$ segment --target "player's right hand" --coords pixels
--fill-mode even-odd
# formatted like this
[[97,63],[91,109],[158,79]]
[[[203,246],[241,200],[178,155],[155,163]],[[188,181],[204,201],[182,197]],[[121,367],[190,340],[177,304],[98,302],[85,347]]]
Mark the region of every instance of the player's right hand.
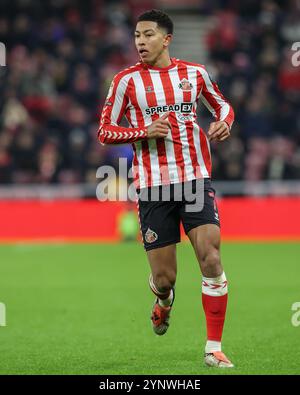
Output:
[[163,138],[167,136],[171,128],[171,124],[170,123],[167,119],[170,113],[171,112],[167,112],[161,117],[155,120],[147,129],[147,138]]

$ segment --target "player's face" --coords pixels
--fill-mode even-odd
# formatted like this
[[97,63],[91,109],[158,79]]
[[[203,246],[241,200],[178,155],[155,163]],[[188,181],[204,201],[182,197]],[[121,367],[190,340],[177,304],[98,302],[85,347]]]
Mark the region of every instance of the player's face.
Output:
[[165,30],[158,27],[156,22],[147,21],[143,21],[137,23],[135,34],[135,44],[140,57],[143,62],[150,64],[154,64],[159,57],[168,46],[171,39],[171,35],[167,34]]

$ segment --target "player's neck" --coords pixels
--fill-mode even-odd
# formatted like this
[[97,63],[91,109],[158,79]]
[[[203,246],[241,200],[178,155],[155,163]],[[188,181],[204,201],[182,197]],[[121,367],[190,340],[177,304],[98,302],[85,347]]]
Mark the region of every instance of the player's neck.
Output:
[[172,63],[169,53],[170,52],[165,52],[159,56],[151,65],[151,66],[160,68],[164,68],[170,66]]

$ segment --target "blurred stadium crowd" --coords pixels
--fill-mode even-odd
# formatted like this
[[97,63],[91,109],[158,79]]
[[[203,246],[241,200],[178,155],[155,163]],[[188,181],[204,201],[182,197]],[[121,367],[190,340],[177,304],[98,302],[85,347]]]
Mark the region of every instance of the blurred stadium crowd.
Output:
[[[113,75],[123,68],[138,61],[133,44],[133,28],[136,16],[145,10],[161,6],[159,1],[52,0],[47,1],[25,0],[0,0],[0,41],[7,46],[7,67],[0,67],[0,183],[96,183],[96,169],[103,164],[116,165],[119,155],[131,159],[131,146],[100,146],[96,138],[99,114]],[[203,1],[198,1],[198,8],[202,15],[215,16],[213,28],[207,32],[206,42],[209,52],[208,69],[232,103],[236,114],[231,140],[212,146],[214,171],[212,178],[222,180],[298,179],[300,175],[300,120],[299,115],[300,69],[292,65],[292,43],[300,40],[300,3],[296,0],[281,2],[271,0],[259,1]],[[200,125],[207,127],[211,119],[206,109],[200,111]]]

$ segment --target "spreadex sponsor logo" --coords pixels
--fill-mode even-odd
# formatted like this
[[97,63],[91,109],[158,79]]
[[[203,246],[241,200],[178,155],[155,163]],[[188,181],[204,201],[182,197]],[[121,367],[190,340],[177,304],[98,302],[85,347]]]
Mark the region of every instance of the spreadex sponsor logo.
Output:
[[189,102],[182,102],[184,103],[160,106],[156,106],[148,108],[145,111],[147,115],[160,114],[160,113],[171,112],[178,112],[183,114],[187,114],[191,113],[193,103]]

